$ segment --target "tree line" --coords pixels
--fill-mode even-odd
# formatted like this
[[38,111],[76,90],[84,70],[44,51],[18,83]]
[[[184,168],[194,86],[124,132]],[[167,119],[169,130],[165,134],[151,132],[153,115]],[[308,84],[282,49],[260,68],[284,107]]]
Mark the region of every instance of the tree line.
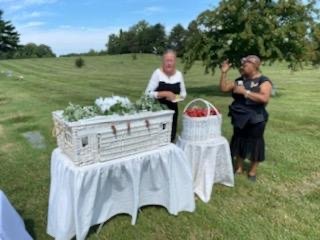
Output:
[[5,21],[2,17],[4,11],[0,10],[0,59],[21,58],[32,58],[51,57],[55,57],[55,55],[52,51],[50,47],[44,44],[36,45],[38,44],[30,43],[23,45],[19,44],[19,38],[20,36],[13,25],[10,21]]
[[150,53],[161,54],[167,48],[172,48],[176,50],[178,56],[183,56],[185,50],[184,47],[188,32],[181,24],[175,25],[167,36],[165,28],[162,24],[158,23],[154,25],[150,25],[149,23],[143,20],[137,23],[129,28],[128,31],[120,30],[118,34],[113,34],[109,35],[108,41],[106,45],[108,54],[113,54],[136,53]]

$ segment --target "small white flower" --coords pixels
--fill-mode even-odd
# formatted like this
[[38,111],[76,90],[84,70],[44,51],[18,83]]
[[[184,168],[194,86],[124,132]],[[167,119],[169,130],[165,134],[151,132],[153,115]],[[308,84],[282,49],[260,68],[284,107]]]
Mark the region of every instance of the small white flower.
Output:
[[231,45],[233,41],[232,39],[229,39],[227,42],[228,45]]
[[222,30],[224,28],[220,25],[218,26],[217,27],[218,30]]
[[284,38],[284,42],[288,42],[290,40],[288,38]]

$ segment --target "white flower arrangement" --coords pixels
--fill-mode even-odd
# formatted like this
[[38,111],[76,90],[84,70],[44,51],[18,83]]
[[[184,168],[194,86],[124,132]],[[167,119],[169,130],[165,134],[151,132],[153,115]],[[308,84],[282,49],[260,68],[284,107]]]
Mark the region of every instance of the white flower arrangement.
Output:
[[103,98],[101,97],[95,100],[95,104],[100,108],[101,112],[105,113],[106,111],[110,111],[110,108],[115,105],[119,103],[122,107],[129,108],[133,105],[127,97],[113,96],[111,97]]
[[63,115],[64,119],[71,122],[103,115],[122,115],[133,114],[137,113],[141,111],[160,111],[166,109],[166,108],[154,99],[151,98],[146,95],[144,95],[133,104],[127,97],[114,96],[105,98],[102,97],[96,98],[94,106],[82,106],[70,103],[68,107],[63,111]]

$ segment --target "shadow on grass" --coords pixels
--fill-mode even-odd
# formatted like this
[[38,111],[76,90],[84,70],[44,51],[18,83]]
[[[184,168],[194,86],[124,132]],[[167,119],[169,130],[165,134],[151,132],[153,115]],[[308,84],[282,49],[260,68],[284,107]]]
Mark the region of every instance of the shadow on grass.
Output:
[[18,115],[14,116],[4,119],[1,121],[0,122],[3,123],[7,124],[10,123],[22,123],[30,121],[31,121],[35,118],[33,116],[25,115]]
[[[101,230],[106,227],[107,227],[108,223],[114,219],[117,218],[124,218],[129,220],[128,225],[129,226],[131,226],[131,219],[132,219],[131,215],[124,213],[120,214],[117,214],[113,216],[104,222],[103,223],[99,224],[94,225],[90,227],[89,231],[86,237],[86,239],[90,237],[91,236],[95,236],[98,240],[99,238],[100,231]],[[71,240],[76,240],[76,237],[75,237]],[[102,224],[101,229],[100,226],[101,224]],[[99,231],[99,227],[100,229]]]
[[37,239],[37,237],[35,231],[35,223],[33,219],[25,219],[24,221],[26,229],[30,236],[35,240]]
[[9,103],[9,102],[11,99],[7,97],[0,97],[0,105],[4,105],[8,103]]
[[[103,229],[108,228],[108,223],[109,223],[117,218],[118,221],[125,221],[129,228],[129,226],[133,226],[131,223],[132,217],[130,214],[122,213],[121,214],[117,214],[113,216],[104,222],[102,224],[101,228],[100,228],[100,224],[98,224],[91,226],[88,233],[86,237],[86,239],[90,237],[95,236],[98,240],[101,233],[100,234],[99,227],[101,231],[102,232]],[[162,211],[166,214],[170,215],[170,214],[167,208],[161,205],[154,205],[150,204],[152,205],[146,205],[139,207],[136,222],[137,220],[136,225],[139,219],[139,215],[143,214],[143,211],[146,210],[153,210]],[[75,240],[77,238],[75,238],[71,240]],[[115,225],[112,225],[112,229],[114,226]]]

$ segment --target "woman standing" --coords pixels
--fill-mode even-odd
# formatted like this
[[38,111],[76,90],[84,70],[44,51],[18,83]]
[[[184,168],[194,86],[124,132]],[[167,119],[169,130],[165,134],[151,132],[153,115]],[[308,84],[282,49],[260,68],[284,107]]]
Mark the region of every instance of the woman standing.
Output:
[[177,95],[179,99],[184,99],[186,96],[186,91],[183,77],[181,72],[176,69],[176,53],[172,50],[167,50],[163,55],[162,62],[162,66],[154,71],[152,75],[148,85],[144,93],[160,101],[160,103],[165,104],[169,109],[174,110],[171,137],[171,142],[174,142],[177,128],[178,112]]
[[241,73],[241,77],[232,82],[227,80],[227,73],[231,66],[227,61],[223,61],[221,68],[220,88],[222,92],[232,92],[232,96],[234,100],[229,107],[229,115],[231,118],[234,130],[230,145],[232,157],[236,157],[235,173],[240,175],[243,171],[243,160],[248,157],[251,162],[249,171],[248,172],[248,178],[253,181],[256,181],[257,168],[260,162],[265,161],[265,145],[263,135],[268,118],[268,114],[265,108],[270,98],[272,88],[272,84],[268,77],[262,75],[259,70],[260,64],[260,58],[254,55],[250,55],[242,59]]

